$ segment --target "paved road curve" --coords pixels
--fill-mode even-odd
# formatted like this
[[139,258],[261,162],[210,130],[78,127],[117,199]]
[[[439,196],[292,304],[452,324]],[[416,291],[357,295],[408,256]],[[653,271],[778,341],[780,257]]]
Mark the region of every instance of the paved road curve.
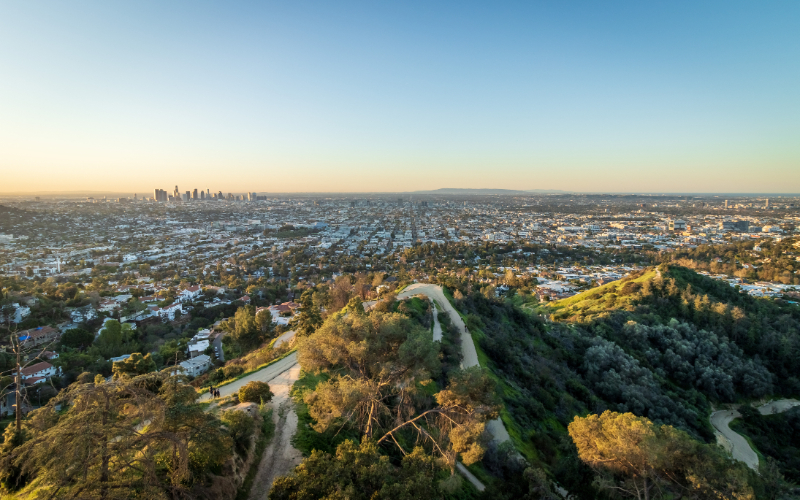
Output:
[[[480,366],[473,340],[459,314],[446,298],[440,286],[431,284],[417,283],[409,286],[397,295],[398,299],[404,299],[419,294],[424,295],[434,300],[441,305],[461,334],[461,348],[463,355],[463,359],[461,364],[462,368],[474,366]],[[487,427],[494,440],[500,443],[511,439],[502,421],[498,418],[488,422]]]
[[[729,444],[730,452],[734,459],[744,462],[749,467],[754,470],[758,470],[759,462],[758,456],[744,437],[730,429],[729,425],[732,420],[742,415],[735,409],[730,410],[722,410],[712,413],[710,420],[715,429],[726,439]],[[758,407],[759,412],[764,415],[784,412],[796,406],[800,406],[800,401],[794,400],[777,400]]]
[[434,324],[433,331],[433,341],[441,341],[442,337],[442,328],[438,318],[438,313],[435,301],[432,301],[433,315],[433,320]]
[[[220,387],[219,390],[222,397],[238,392],[239,388],[251,381],[257,380],[259,381],[268,382],[292,367],[297,364],[297,353],[295,351],[286,357],[258,371],[252,373],[234,382]],[[207,392],[201,396],[200,401],[206,401],[211,397]]]

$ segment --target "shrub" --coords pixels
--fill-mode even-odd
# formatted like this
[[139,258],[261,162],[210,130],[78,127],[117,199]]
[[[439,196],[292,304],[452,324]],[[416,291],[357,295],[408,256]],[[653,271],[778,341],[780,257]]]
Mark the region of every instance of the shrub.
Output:
[[244,367],[237,365],[230,365],[226,366],[222,369],[224,373],[224,378],[223,380],[227,379],[234,378],[244,373]]
[[260,381],[251,381],[239,389],[238,395],[241,402],[251,402],[259,404],[263,401],[264,403],[271,401],[273,395],[268,384]]
[[226,411],[221,418],[222,423],[226,426],[229,434],[235,443],[237,448],[240,452],[244,452],[249,446],[251,438],[255,430],[255,421],[246,412],[240,411]]

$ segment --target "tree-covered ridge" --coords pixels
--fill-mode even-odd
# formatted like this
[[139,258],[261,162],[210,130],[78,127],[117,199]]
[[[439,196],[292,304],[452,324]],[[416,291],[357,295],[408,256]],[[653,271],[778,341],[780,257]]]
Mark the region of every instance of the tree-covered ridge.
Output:
[[[623,327],[630,320],[648,326],[667,325],[674,319],[687,323],[708,341],[734,344],[726,348],[731,352],[741,350],[741,354],[757,364],[763,363],[774,376],[775,385],[771,388],[749,379],[741,388],[746,396],[757,397],[773,392],[787,396],[800,393],[800,307],[771,300],[758,299],[742,293],[723,282],[711,279],[679,266],[662,265],[655,276],[643,280],[632,278],[555,303],[553,318],[581,325],[592,333],[626,346],[629,336]],[[755,377],[763,378],[755,371]]]
[[[797,396],[798,313],[789,305],[754,299],[726,285],[677,266],[660,266],[558,302],[543,304],[533,310],[519,308],[517,296],[499,297],[465,289],[458,291],[456,301],[478,346],[482,364],[495,375],[505,407],[501,413],[515,445],[532,463],[542,465],[567,489],[587,496],[592,494],[584,480],[587,474],[565,430],[574,416],[611,410],[630,413],[686,431],[692,438],[712,444],[714,437],[708,419],[712,405],[776,395]],[[485,459],[505,485],[522,484],[521,477],[500,450],[489,450]],[[784,351],[771,350],[772,345],[779,345]]]

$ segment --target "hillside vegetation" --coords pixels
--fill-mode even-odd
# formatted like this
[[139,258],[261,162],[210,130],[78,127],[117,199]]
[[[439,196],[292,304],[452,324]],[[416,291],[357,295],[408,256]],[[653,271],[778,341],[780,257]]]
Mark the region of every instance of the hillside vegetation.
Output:
[[[714,434],[708,420],[712,405],[747,401],[777,395],[789,397],[799,394],[800,311],[795,306],[749,297],[726,285],[680,267],[663,265],[560,301],[541,305],[532,312],[515,307],[513,298],[496,298],[476,291],[460,290],[461,300],[454,301],[464,316],[478,348],[482,366],[487,367],[498,385],[504,407],[500,412],[515,446],[529,462],[543,468],[571,492],[588,499],[599,493],[585,478],[592,476],[566,430],[576,415],[599,414],[607,410],[630,413],[679,430],[699,443],[714,443]],[[498,495],[514,498],[513,483],[523,489],[527,484],[505,450],[489,450],[482,464],[497,479]],[[752,476],[750,481],[758,496],[765,494],[764,480]]]

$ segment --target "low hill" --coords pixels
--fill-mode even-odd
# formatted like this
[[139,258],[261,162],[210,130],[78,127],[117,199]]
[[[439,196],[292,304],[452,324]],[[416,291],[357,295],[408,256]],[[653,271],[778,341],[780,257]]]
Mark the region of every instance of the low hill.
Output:
[[[585,481],[587,474],[565,429],[575,416],[611,411],[627,412],[682,429],[698,440],[713,444],[715,438],[708,419],[713,405],[754,400],[772,396],[796,397],[799,393],[800,309],[794,306],[761,300],[742,294],[724,282],[713,280],[682,267],[662,265],[571,297],[530,310],[517,307],[513,298],[491,299],[478,292],[461,291],[464,298],[456,302],[477,344],[481,365],[491,370],[506,408],[500,413],[514,444],[530,463],[543,467],[571,492],[590,499],[593,493]],[[501,449],[487,454],[484,464],[506,483],[514,483]]]

